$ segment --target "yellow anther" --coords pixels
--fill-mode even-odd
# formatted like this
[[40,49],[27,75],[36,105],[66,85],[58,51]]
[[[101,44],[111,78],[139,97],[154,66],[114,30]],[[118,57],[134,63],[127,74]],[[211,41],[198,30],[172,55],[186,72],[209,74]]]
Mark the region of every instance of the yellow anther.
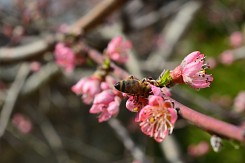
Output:
[[156,120],[152,117],[151,116],[150,121],[151,123],[155,121]]
[[138,108],[137,107],[133,109],[134,112],[138,112]]

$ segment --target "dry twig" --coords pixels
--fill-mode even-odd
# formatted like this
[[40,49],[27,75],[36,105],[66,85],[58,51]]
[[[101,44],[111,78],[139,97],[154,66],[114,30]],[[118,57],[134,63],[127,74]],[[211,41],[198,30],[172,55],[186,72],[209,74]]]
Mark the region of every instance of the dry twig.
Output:
[[149,68],[151,66],[154,70],[158,67],[162,67],[163,63],[167,60],[174,51],[175,48],[180,39],[184,34],[184,33],[189,25],[192,21],[196,12],[200,9],[202,5],[202,1],[190,1],[183,5],[183,6],[179,11],[176,16],[170,23],[166,25],[162,32],[162,36],[166,42],[155,52],[148,58],[146,62]]
[[1,112],[0,119],[0,137],[3,135],[7,126],[9,119],[14,108],[14,106],[17,100],[21,89],[24,84],[26,78],[30,71],[29,65],[27,63],[23,63],[20,68],[17,75],[15,80],[11,87],[10,88],[7,94],[4,105]]
[[123,143],[126,149],[131,152],[132,155],[134,159],[143,163],[147,163],[149,161],[145,158],[145,154],[138,148],[130,137],[127,131],[122,125],[117,118],[113,118],[109,120],[108,123],[112,129],[116,132],[120,139]]

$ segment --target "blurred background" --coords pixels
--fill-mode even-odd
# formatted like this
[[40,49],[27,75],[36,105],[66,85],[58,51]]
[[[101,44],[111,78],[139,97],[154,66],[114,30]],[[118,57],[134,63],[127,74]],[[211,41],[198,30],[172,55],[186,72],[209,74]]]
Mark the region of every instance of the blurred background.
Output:
[[[36,47],[33,43],[38,46],[47,46],[39,39],[44,38],[48,40],[59,38],[58,32],[63,31],[65,24],[70,25],[87,14],[103,0],[95,0],[0,0],[0,132],[0,163],[41,163],[45,162],[50,163],[110,162],[117,163],[137,162],[136,157],[143,154],[145,159],[141,162],[191,162],[205,162],[240,163],[245,162],[245,155],[244,144],[230,140],[223,139],[222,146],[218,152],[214,151],[210,144],[211,135],[182,119],[178,119],[173,134],[162,143],[158,143],[141,132],[139,127],[134,121],[135,114],[130,113],[125,107],[125,101],[121,104],[119,116],[111,121],[102,123],[98,123],[96,115],[89,114],[90,105],[83,104],[80,97],[71,92],[71,87],[82,77],[92,74],[97,65],[89,59],[85,65],[79,66],[71,73],[66,73],[55,64],[54,55],[54,42],[37,54],[25,57],[12,57],[4,48],[16,49],[21,54],[31,53]],[[181,0],[125,0],[99,23],[85,31],[83,37],[87,44],[101,52],[105,49],[110,39],[120,34],[132,41],[133,48],[130,54],[130,61],[122,67],[128,70],[132,75],[139,77],[150,77],[157,78],[163,69],[171,69],[178,65],[185,56],[191,52],[197,50],[205,54],[210,67],[207,71],[215,76],[210,88],[199,90],[193,90],[186,86],[176,86],[171,89],[172,97],[178,101],[200,112],[236,125],[245,127],[245,4],[244,0],[219,0],[215,1]],[[27,46],[30,45],[27,51],[17,47]],[[126,131],[121,136],[120,131]]]

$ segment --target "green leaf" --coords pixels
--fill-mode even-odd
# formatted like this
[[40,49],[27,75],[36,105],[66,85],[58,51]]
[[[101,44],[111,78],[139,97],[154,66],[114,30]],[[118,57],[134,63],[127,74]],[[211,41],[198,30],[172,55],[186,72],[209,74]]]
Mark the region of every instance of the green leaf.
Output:
[[163,87],[169,84],[172,80],[171,76],[170,75],[170,70],[164,70],[160,75],[158,79],[157,78],[157,82],[158,82],[160,87]]

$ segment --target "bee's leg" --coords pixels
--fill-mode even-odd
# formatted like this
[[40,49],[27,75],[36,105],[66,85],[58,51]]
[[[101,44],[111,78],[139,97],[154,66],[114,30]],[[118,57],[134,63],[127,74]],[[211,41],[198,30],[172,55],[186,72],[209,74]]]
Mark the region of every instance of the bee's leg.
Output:
[[130,79],[134,79],[134,76],[131,75],[127,78]]
[[137,104],[139,100],[139,96],[137,94],[136,99]]
[[143,84],[146,80],[147,82],[147,78],[144,78],[140,80]]
[[126,79],[136,79],[139,80],[137,78],[132,75],[131,75]]

